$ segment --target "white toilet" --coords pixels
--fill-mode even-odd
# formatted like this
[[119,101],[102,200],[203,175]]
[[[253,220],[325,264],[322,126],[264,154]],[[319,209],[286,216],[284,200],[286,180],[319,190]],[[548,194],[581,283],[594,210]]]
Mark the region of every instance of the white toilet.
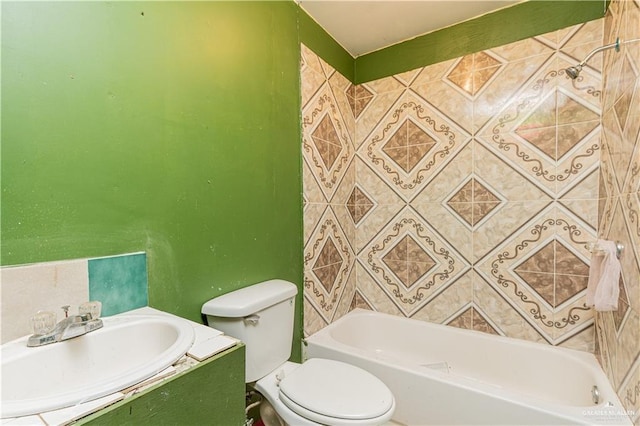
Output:
[[243,341],[246,346],[246,382],[251,384],[266,400],[261,405],[262,420],[267,426],[285,424],[294,426],[303,425],[330,425],[334,426],[379,425],[389,421],[395,409],[395,401],[393,395],[383,382],[371,374],[355,366],[327,359],[313,358],[302,364],[289,362],[292,342],[296,288],[294,284],[281,280],[270,280],[235,291],[213,299],[203,305],[202,310],[210,326]]

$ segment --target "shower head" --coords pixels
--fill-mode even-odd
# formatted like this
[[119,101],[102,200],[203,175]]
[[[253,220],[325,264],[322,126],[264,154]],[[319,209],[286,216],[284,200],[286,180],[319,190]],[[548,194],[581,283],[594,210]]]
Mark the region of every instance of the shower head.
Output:
[[573,80],[575,80],[579,75],[582,69],[582,64],[577,64],[579,65],[569,67],[565,69],[565,73]]
[[[617,37],[615,43],[599,47],[590,52],[585,58],[585,59],[578,64],[574,66],[568,67],[565,71],[566,75],[570,77],[573,80],[577,79],[583,67],[590,58],[598,52],[612,48],[615,48],[618,52],[620,49],[620,41]],[[630,40],[629,42],[638,40]]]
[[585,59],[578,64],[574,66],[569,67],[565,69],[565,74],[573,80],[577,79],[583,67],[590,58],[597,53],[604,50],[615,48],[616,52],[620,52],[620,45],[635,42],[639,42],[640,38],[630,40],[622,41],[617,37],[615,43],[599,47],[590,52],[585,58]]

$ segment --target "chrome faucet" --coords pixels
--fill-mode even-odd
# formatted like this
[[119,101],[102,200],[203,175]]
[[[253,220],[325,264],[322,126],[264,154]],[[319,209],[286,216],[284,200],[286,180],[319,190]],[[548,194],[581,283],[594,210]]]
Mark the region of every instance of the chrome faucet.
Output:
[[[27,347],[34,347],[41,346],[66,340],[85,334],[103,327],[103,321],[96,316],[95,319],[91,312],[80,313],[77,315],[68,315],[69,306],[62,306],[65,313],[65,318],[60,321],[51,328],[48,329],[40,327],[36,327],[33,335],[28,338]],[[52,313],[50,315],[55,316]]]

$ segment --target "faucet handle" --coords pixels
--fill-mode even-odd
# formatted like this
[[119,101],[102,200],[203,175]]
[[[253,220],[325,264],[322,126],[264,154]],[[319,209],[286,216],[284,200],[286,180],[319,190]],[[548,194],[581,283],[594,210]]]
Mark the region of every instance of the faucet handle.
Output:
[[43,335],[48,333],[55,328],[57,319],[55,313],[50,311],[38,311],[35,315],[31,317],[31,325],[32,331],[34,335]]
[[82,315],[86,314],[90,314],[92,319],[96,319],[100,317],[101,313],[101,301],[89,301],[91,302],[86,302],[82,304],[78,307],[78,312]]

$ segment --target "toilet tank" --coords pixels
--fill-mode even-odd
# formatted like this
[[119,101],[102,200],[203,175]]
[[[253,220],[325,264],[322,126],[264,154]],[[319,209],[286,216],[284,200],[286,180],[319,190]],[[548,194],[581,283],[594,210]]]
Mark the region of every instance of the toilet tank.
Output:
[[206,316],[208,325],[242,341],[246,347],[246,383],[254,382],[270,373],[290,358],[292,343],[295,305],[296,285],[283,280],[271,280],[249,286],[223,295],[210,300],[202,306],[202,313]]

